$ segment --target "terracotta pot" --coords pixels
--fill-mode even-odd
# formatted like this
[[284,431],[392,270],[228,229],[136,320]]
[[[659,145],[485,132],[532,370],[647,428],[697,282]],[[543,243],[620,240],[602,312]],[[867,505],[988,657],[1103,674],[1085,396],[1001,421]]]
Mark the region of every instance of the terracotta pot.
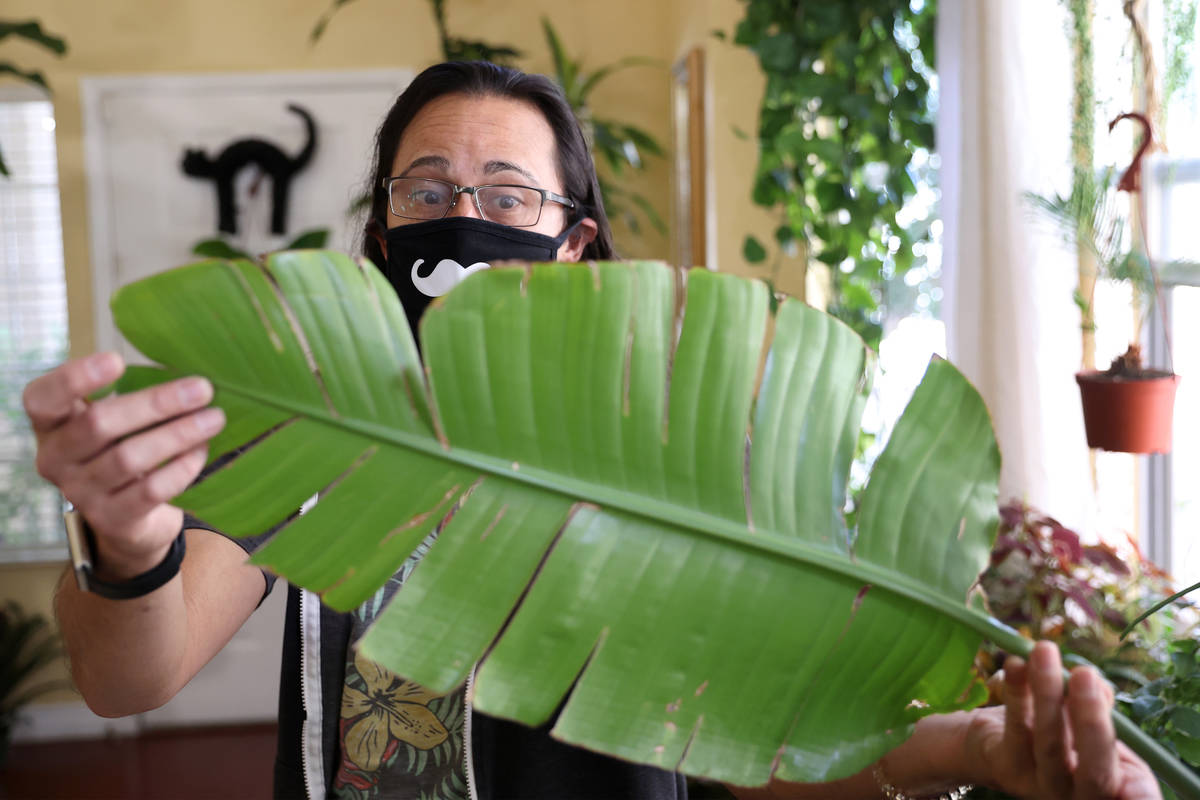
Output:
[[1082,372],[1075,375],[1080,388],[1088,447],[1120,452],[1143,453],[1165,453],[1171,451],[1173,408],[1179,375],[1170,374],[1138,378],[1115,377],[1103,372]]

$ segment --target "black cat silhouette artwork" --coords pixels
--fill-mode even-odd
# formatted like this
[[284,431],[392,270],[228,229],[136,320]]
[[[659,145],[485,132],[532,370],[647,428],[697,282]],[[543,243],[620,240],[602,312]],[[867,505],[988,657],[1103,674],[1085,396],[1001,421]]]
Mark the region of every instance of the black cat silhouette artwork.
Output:
[[186,149],[182,163],[183,173],[193,177],[212,180],[216,183],[220,232],[237,234],[237,209],[234,196],[235,177],[244,168],[253,164],[272,181],[272,213],[271,230],[273,234],[284,234],[287,229],[288,198],[293,177],[308,165],[316,149],[317,136],[315,123],[310,113],[297,105],[288,105],[287,109],[302,117],[307,130],[307,142],[296,156],[291,157],[273,143],[257,138],[245,138],[234,141],[223,148],[215,158],[198,149]]

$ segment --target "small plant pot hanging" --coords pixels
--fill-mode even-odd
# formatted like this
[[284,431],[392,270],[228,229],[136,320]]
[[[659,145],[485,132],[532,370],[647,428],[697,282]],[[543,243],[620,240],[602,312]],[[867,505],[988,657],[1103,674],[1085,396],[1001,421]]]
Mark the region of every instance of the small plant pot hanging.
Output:
[[1166,453],[1171,450],[1173,409],[1179,375],[1167,372],[1133,378],[1097,371],[1076,373],[1076,380],[1080,387],[1086,433],[1089,447],[1119,452],[1142,453]]

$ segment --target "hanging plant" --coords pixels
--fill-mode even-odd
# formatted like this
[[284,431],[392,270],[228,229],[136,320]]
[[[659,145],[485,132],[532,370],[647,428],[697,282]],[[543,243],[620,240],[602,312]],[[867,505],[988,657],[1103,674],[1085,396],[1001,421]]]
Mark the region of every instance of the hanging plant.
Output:
[[815,3],[796,0],[743,0],[746,11],[731,40],[754,51],[767,81],[756,130],[760,154],[753,183],[753,203],[778,213],[774,244],[769,244],[747,235],[742,254],[750,263],[766,263],[771,247],[787,253],[803,251],[807,258],[827,265],[832,279],[829,311],[855,329],[872,348],[878,349],[886,306],[886,285],[926,262],[920,244],[930,241],[929,220],[903,220],[899,213],[916,196],[917,180],[931,183],[934,175],[925,158],[934,147],[932,92],[935,3],[906,0],[868,0],[852,3]]

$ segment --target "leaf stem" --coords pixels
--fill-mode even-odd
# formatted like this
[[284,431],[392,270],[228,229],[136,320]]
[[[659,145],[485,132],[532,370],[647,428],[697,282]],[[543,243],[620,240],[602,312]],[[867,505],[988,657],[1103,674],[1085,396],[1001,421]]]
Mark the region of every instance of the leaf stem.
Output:
[[1173,594],[1154,605],[1131,622],[1120,634],[1120,639],[1124,639],[1136,626],[1154,613],[1178,599],[1195,590],[1200,588],[1200,581]]

